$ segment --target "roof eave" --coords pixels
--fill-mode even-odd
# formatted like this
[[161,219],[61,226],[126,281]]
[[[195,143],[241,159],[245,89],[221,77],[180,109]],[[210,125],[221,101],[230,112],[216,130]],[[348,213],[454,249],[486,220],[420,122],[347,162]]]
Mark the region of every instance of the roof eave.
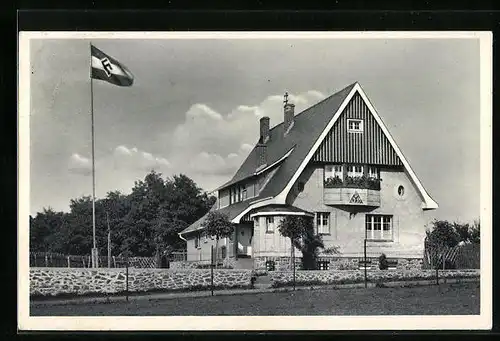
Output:
[[283,156],[273,163],[255,171],[247,176],[243,178],[236,181],[230,181],[221,186],[214,191],[219,191],[228,187],[236,184],[243,181],[250,179],[259,175],[277,166],[286,160],[286,159],[293,151],[295,147],[294,145],[291,149],[286,152]]

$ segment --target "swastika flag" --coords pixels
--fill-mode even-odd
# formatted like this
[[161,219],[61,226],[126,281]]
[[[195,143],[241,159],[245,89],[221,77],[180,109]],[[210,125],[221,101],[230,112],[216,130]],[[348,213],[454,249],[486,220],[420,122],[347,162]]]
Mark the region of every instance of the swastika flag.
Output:
[[133,74],[122,64],[115,59],[95,47],[96,46],[91,45],[91,77],[95,79],[103,80],[115,85],[122,86],[130,86],[133,84],[134,78]]

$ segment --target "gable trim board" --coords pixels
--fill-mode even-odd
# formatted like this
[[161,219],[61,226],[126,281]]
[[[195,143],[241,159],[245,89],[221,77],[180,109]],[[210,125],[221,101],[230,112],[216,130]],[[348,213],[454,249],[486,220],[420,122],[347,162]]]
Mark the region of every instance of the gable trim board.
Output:
[[238,223],[242,217],[250,211],[257,208],[271,204],[285,204],[288,195],[293,185],[297,180],[313,156],[349,103],[356,93],[359,93],[371,113],[387,138],[403,164],[406,171],[417,188],[423,200],[421,208],[424,210],[438,209],[438,205],[430,196],[426,191],[393,138],[375,109],[367,97],[360,85],[356,82],[354,86],[316,141],[296,171],[283,190],[276,196],[268,200],[252,203],[232,220],[234,223]]

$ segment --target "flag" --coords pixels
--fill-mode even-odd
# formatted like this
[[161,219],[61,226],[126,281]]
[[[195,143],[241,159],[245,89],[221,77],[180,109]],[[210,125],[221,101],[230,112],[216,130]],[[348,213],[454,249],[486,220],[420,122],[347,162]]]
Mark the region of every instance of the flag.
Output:
[[130,86],[133,84],[134,78],[133,74],[122,64],[115,59],[93,46],[91,44],[91,78],[96,79],[103,80],[115,85],[122,86]]

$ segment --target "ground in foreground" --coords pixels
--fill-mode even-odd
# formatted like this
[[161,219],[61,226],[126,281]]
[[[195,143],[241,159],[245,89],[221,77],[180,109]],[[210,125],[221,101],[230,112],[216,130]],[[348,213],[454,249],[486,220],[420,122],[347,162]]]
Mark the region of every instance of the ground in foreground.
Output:
[[406,288],[330,289],[302,290],[296,291],[226,296],[187,298],[179,298],[164,300],[156,300],[142,299],[125,302],[81,304],[51,305],[32,304],[30,308],[30,316],[149,316],[189,316],[212,315],[244,315],[248,316],[269,315],[476,315],[480,313],[480,283],[463,283],[461,284],[447,284]]

